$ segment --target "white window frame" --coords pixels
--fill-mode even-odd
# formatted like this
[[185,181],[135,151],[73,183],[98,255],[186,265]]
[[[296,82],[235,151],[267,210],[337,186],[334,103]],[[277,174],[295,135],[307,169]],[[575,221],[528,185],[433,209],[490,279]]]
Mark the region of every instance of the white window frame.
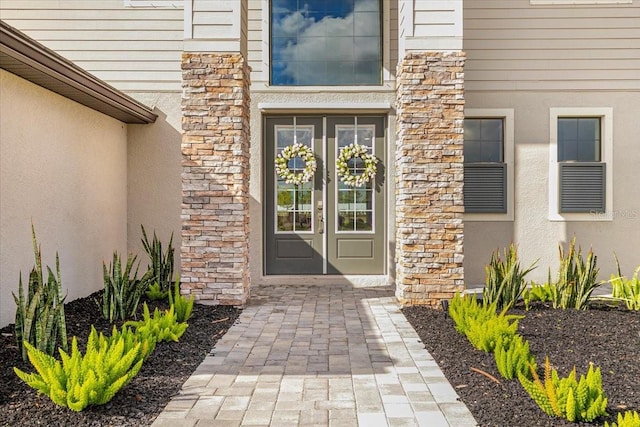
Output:
[[633,0],[530,0],[530,5],[588,5],[611,4],[632,4]]
[[[549,187],[548,191],[549,197],[549,221],[613,221],[613,108],[607,107],[570,107],[568,108],[550,108],[550,134],[549,157]],[[601,158],[600,163],[606,163],[605,177],[606,181],[605,188],[605,213],[560,213],[559,196],[559,172],[557,127],[558,119],[563,117],[599,117],[601,128]]]
[[124,0],[124,6],[131,8],[165,8],[182,9],[184,6],[184,0]]
[[506,165],[507,169],[507,205],[507,213],[464,213],[464,221],[514,221],[515,202],[514,198],[515,192],[515,150],[514,127],[514,109],[483,109],[465,109],[465,118],[494,118],[503,120],[504,132],[503,161]]

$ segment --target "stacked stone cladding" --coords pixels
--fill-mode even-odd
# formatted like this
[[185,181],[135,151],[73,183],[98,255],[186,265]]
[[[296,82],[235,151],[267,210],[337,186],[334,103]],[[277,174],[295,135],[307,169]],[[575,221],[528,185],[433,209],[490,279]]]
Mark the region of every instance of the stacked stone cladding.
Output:
[[182,111],[182,243],[181,248],[182,292],[193,294],[200,302],[241,306],[245,304],[249,296],[249,143],[250,139],[249,116],[250,107],[249,90],[249,67],[241,54],[214,53],[184,53],[182,57],[183,90]]
[[422,52],[408,54],[398,66],[397,80],[396,205],[396,296],[402,304],[419,304],[437,306],[441,300],[450,298],[463,288],[463,184],[464,52],[446,53]]

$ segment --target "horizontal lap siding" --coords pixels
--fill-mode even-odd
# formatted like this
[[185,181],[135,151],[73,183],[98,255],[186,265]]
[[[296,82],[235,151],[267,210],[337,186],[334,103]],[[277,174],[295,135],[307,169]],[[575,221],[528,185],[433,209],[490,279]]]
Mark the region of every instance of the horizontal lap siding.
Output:
[[268,58],[268,51],[263,58],[263,47],[268,50],[268,46],[266,42],[263,43],[263,25],[266,29],[267,21],[263,22],[262,9],[262,0],[248,0],[248,18],[247,33],[248,41],[247,43],[248,61],[251,68],[251,81],[255,82],[268,80],[267,66],[266,62]]
[[421,37],[438,37],[455,36],[459,34],[461,22],[459,18],[461,5],[459,1],[444,0],[415,0],[413,15],[414,30],[414,36]]
[[531,6],[529,0],[467,0],[464,4],[464,48],[468,58],[465,69],[465,85],[467,90],[477,91],[514,90],[640,90],[640,0],[635,0],[633,4],[605,5],[563,5]]
[[3,0],[0,4],[0,15],[1,19],[120,90],[131,91],[181,91],[181,75],[180,66],[183,47],[183,8],[125,8],[123,0],[101,1],[21,1]]

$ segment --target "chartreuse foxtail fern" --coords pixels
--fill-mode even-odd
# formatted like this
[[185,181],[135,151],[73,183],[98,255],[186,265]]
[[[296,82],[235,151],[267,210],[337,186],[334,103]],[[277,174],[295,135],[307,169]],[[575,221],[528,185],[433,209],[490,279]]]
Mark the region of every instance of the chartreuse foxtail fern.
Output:
[[102,308],[103,317],[110,322],[117,320],[124,320],[134,316],[137,310],[140,298],[147,288],[149,283],[150,272],[146,274],[140,279],[137,278],[139,264],[133,269],[137,256],[129,254],[124,270],[123,270],[120,256],[114,251],[112,262],[108,269],[103,261],[103,270],[104,288]]
[[507,309],[514,305],[520,298],[526,286],[525,277],[528,273],[534,269],[537,261],[524,270],[521,267],[518,259],[517,250],[512,243],[509,248],[504,250],[504,260],[502,259],[499,250],[492,253],[490,262],[485,268],[485,286],[483,290],[483,301],[490,304],[495,302],[498,310]]
[[134,348],[139,344],[140,346],[135,363],[139,360],[146,360],[156,347],[157,338],[155,335],[132,329],[128,326],[125,325],[119,330],[114,326],[112,330],[112,334],[109,336],[100,335],[99,340],[100,345],[104,339],[110,345],[115,345],[121,338],[124,342],[125,353]]
[[512,336],[500,336],[494,349],[494,356],[499,373],[506,379],[514,379],[518,374],[522,374],[530,378],[530,365],[536,366],[535,358],[531,355],[529,347],[529,342],[525,340],[519,335],[516,334]]
[[489,306],[481,304],[474,295],[464,295],[456,294],[450,302],[448,310],[449,315],[454,322],[456,330],[461,333],[466,335],[472,322],[482,322],[495,316],[496,308],[494,304]]
[[160,292],[170,292],[170,289],[173,275],[174,261],[174,248],[172,247],[173,233],[172,233],[165,253],[164,249],[154,230],[152,242],[150,242],[147,236],[144,226],[141,226],[142,230],[142,245],[149,258],[149,268],[152,284],[157,284]]
[[524,316],[507,315],[505,310],[498,314],[496,312],[496,303],[490,304],[480,304],[474,296],[469,295],[462,297],[456,294],[449,304],[449,314],[456,326],[457,330],[465,335],[470,342],[475,348],[488,352],[493,351],[497,342],[500,337],[508,336],[512,336],[516,333],[518,325],[518,320]]
[[178,341],[188,326],[185,322],[179,323],[172,304],[169,309],[162,312],[157,308],[154,311],[152,318],[146,302],[143,306],[143,319],[139,321],[130,321],[125,323],[125,326],[132,326],[136,329],[137,333],[147,336],[151,335],[156,337],[157,342],[170,341]]
[[606,421],[604,425],[606,427],[640,427],[640,414],[635,411],[626,411],[626,412],[618,414],[617,418],[617,422],[613,422],[610,424]]
[[24,345],[27,349],[28,357],[37,372],[28,374],[14,367],[14,372],[30,386],[50,397],[53,402],[61,406],[67,407],[74,411],[80,411],[90,405],[100,405],[106,403],[137,374],[143,362],[138,356],[140,343],[127,350],[124,338],[107,340],[92,327],[84,356],[79,350],[76,337],[72,338],[71,355],[60,349],[61,362],[38,350],[25,341]]
[[518,327],[518,320],[525,316],[508,315],[503,311],[493,317],[481,322],[477,321],[470,322],[470,326],[466,334],[467,338],[474,348],[488,352],[493,352],[500,339],[510,339],[516,334]]
[[531,282],[531,287],[523,292],[523,299],[525,306],[526,311],[531,307],[531,303],[535,301],[546,302],[550,302],[554,300],[554,293],[558,289],[548,281],[547,283],[541,284],[536,284],[535,282]]
[[621,276],[620,271],[617,277],[612,276],[610,282],[612,285],[612,298],[623,301],[628,310],[632,310],[636,311],[640,310],[640,280],[638,276],[640,269],[640,265],[635,271],[631,280]]
[[169,291],[169,301],[170,305],[174,306],[176,317],[178,322],[186,322],[191,315],[193,308],[194,301],[194,297],[192,294],[188,299],[180,293],[180,284],[179,277],[180,276],[176,275],[174,287],[173,292]]
[[23,288],[22,275],[20,273],[18,295],[13,294],[17,308],[15,318],[15,329],[17,344],[21,351],[23,359],[27,361],[27,350],[22,344],[26,342],[49,355],[53,355],[58,344],[65,350],[68,348],[63,298],[58,254],[56,252],[56,274],[47,266],[48,276],[45,282],[42,266],[41,250],[36,240],[35,231],[32,223],[32,238],[35,261],[35,265],[30,272],[26,296]]
[[551,416],[567,419],[572,422],[584,421],[589,422],[601,416],[607,415],[606,411],[607,399],[604,394],[601,377],[600,368],[593,369],[593,365],[590,366],[588,372],[577,380],[575,366],[567,378],[559,378],[557,371],[551,367],[548,356],[545,361],[544,382],[541,381],[534,366],[530,366],[533,380],[529,380],[524,374],[518,374],[518,378],[523,387],[544,412]]
[[159,283],[155,282],[156,283],[151,283],[148,287],[146,292],[145,293],[148,299],[152,300],[152,301],[165,299],[169,293],[168,291],[162,291]]

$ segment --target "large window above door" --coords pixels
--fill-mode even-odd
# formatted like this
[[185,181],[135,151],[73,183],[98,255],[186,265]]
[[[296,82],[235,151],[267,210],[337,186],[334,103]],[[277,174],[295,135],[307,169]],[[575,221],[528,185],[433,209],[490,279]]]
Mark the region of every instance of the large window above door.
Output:
[[382,78],[382,43],[381,0],[270,0],[270,80],[272,85],[285,86],[327,86],[380,85]]

